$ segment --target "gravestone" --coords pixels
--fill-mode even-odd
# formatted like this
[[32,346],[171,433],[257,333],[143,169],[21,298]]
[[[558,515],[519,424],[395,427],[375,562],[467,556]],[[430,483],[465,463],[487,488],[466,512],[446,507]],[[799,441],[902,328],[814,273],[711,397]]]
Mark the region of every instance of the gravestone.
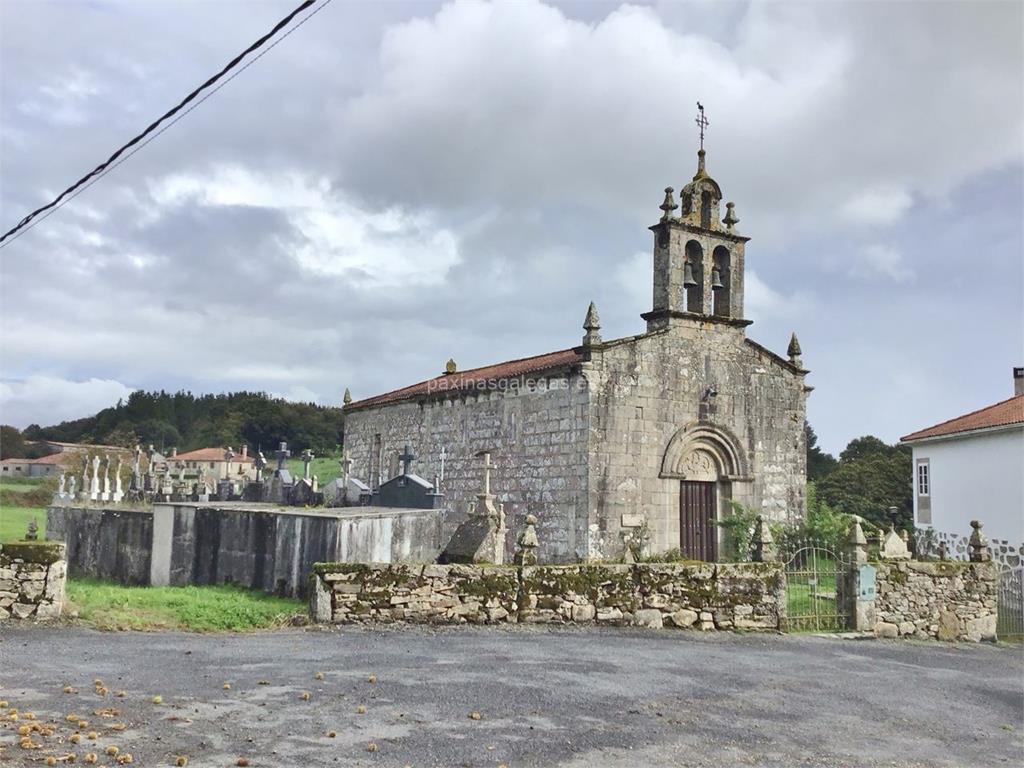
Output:
[[434,484],[411,472],[411,466],[415,458],[407,444],[402,455],[399,457],[402,463],[402,470],[401,474],[381,484],[372,496],[372,503],[377,506],[389,507],[427,509],[435,509],[440,507],[443,496],[435,492]]

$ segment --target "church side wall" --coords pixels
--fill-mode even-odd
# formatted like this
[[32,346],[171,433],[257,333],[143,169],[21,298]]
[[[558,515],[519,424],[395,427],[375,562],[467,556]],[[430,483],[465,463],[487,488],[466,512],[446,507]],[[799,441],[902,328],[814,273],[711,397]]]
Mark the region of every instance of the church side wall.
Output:
[[[699,420],[702,395],[711,385],[718,393],[711,401],[707,422],[734,435],[745,457],[750,482],[733,481],[724,487],[733,499],[775,520],[803,517],[804,512],[806,468],[804,425],[806,395],[802,377],[745,342],[742,328],[686,320],[671,328],[594,351],[592,361],[583,367],[592,389],[592,427],[589,447],[591,482],[588,498],[590,558],[613,558],[622,552],[623,516],[643,515],[651,531],[650,551],[662,552],[679,546],[679,479],[660,478],[662,462],[671,439],[682,428]],[[720,517],[729,512],[720,492],[718,507]],[[719,533],[719,553],[723,552],[724,539]]]
[[346,413],[344,445],[353,461],[353,475],[373,486],[377,479],[370,476],[376,435],[380,434],[384,480],[396,475],[400,465],[397,458],[407,443],[417,457],[411,470],[432,482],[441,472],[441,449],[446,453],[443,484],[444,506],[455,512],[447,517],[446,541],[482,489],[483,473],[479,451],[492,450],[491,491],[505,506],[507,528],[506,560],[512,557],[515,537],[528,513],[537,515],[541,562],[571,562],[585,556],[587,466],[584,461],[588,430],[587,391],[579,386],[579,376],[571,376],[534,391],[521,388],[474,393],[467,396],[423,402],[402,402]]

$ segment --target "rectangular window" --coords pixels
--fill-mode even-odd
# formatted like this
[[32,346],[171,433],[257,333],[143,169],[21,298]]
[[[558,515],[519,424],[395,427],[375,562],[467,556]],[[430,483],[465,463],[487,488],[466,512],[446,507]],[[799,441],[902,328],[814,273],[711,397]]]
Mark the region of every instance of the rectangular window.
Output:
[[919,496],[930,496],[930,483],[929,464],[928,460],[919,460],[917,466],[917,488]]

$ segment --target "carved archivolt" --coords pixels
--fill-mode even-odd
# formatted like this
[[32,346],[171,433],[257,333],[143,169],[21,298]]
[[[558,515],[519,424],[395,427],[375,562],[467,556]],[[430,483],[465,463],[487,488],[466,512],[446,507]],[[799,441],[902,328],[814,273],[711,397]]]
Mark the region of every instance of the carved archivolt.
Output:
[[748,473],[746,461],[738,441],[726,430],[706,424],[691,424],[681,429],[671,438],[664,454],[660,477],[707,481],[723,479],[744,479]]

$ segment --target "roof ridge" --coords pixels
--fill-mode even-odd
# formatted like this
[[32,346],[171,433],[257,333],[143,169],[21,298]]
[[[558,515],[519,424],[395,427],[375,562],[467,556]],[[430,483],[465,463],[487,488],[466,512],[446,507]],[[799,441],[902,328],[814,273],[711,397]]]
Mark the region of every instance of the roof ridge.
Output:
[[[916,435],[936,429],[952,423],[984,412],[1006,404],[1018,399],[1024,399],[1024,394],[1019,395],[1014,395],[1008,398],[943,421],[924,428],[916,430],[900,438],[901,441],[911,439]],[[978,429],[989,428],[987,427],[973,427],[961,431],[974,431]],[[1002,426],[1021,422],[1008,422]]]

